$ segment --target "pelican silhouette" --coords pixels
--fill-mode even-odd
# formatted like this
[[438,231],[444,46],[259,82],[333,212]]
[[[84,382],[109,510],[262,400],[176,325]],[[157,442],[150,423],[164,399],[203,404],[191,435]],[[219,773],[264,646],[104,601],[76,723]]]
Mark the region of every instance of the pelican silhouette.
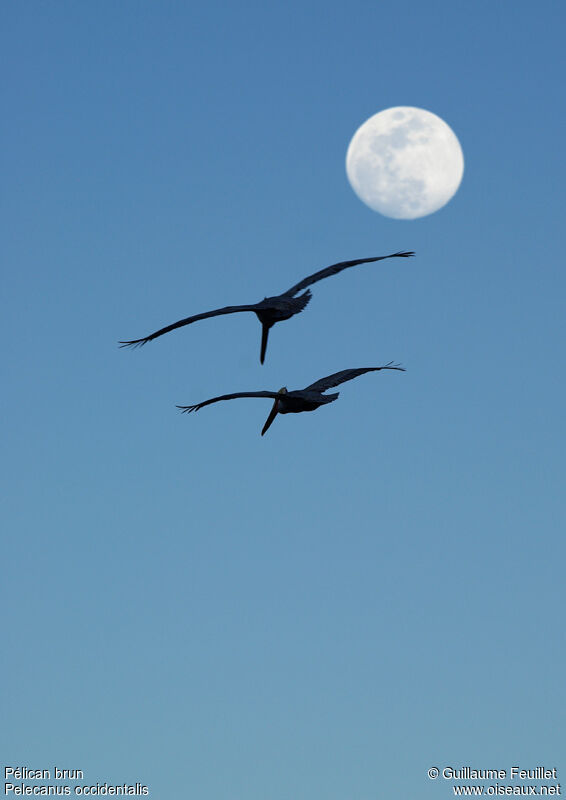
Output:
[[253,392],[242,392],[224,395],[207,400],[197,404],[185,406],[177,406],[184,414],[199,410],[208,405],[221,401],[242,398],[267,398],[274,399],[274,404],[261,432],[262,437],[271,425],[277,414],[298,413],[308,411],[313,411],[325,404],[335,401],[338,397],[339,393],[323,395],[326,390],[353,379],[367,372],[385,370],[406,371],[400,365],[389,362],[388,364],[378,367],[370,367],[347,369],[320,379],[302,390],[288,391],[286,387],[282,387],[278,392],[265,391]]
[[265,355],[270,328],[277,322],[289,319],[304,310],[311,298],[310,289],[295,298],[297,293],[314,283],[350,267],[365,263],[373,262],[395,257],[409,257],[414,256],[414,251],[398,252],[389,255],[341,262],[322,269],[304,279],[280,295],[266,298],[256,304],[229,306],[185,318],[162,328],[143,338],[134,340],[119,342],[120,347],[135,347],[142,346],[154,339],[173,330],[210,317],[241,312],[254,312],[262,325],[262,332],[260,356],[260,364],[264,363]]

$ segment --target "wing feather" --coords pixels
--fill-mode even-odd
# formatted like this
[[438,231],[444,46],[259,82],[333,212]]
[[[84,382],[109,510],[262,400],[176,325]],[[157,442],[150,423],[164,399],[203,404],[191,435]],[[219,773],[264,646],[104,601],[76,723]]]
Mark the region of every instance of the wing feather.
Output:
[[392,370],[405,371],[403,367],[390,361],[388,364],[378,367],[353,368],[344,370],[325,377],[306,387],[306,390],[313,390],[323,392],[330,388],[337,386],[345,382],[353,379],[365,373],[372,371],[378,371],[388,369]]
[[137,347],[145,345],[148,342],[160,336],[178,328],[191,324],[200,320],[220,315],[249,311],[255,311],[257,304],[249,305],[229,306],[185,318],[160,329],[146,337],[137,340],[123,341],[119,342],[120,347]]
[[180,409],[182,413],[190,413],[194,411],[197,411],[206,406],[221,401],[242,398],[263,398],[276,399],[281,396],[279,392],[262,391],[257,392],[244,392],[228,394],[216,397],[197,404],[185,406],[176,405],[176,407]]
[[402,251],[380,257],[375,257],[346,261],[337,263],[322,269],[315,273],[307,277],[300,282],[289,289],[285,294],[288,295],[293,295],[312,284],[325,278],[338,273],[345,269],[361,264],[382,260],[394,257],[411,257],[416,254],[412,251]]

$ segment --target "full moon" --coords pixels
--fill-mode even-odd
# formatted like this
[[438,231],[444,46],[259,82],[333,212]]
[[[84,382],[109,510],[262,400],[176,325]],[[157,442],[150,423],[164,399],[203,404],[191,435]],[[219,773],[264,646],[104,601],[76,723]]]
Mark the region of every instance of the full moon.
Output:
[[443,207],[454,196],[462,180],[464,165],[462,149],[454,132],[440,117],[424,109],[400,106],[387,109],[372,116],[358,128],[349,145],[346,158],[347,178],[358,197],[371,208],[388,217],[399,219],[413,219],[428,215]]

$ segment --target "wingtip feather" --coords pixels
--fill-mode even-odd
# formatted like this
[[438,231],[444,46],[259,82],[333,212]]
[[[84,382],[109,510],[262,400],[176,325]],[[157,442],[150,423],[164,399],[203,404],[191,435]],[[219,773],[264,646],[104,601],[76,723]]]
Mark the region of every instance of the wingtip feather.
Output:
[[134,349],[141,347],[146,344],[150,339],[144,339],[128,341],[122,341],[118,342],[118,344],[120,349],[128,347]]

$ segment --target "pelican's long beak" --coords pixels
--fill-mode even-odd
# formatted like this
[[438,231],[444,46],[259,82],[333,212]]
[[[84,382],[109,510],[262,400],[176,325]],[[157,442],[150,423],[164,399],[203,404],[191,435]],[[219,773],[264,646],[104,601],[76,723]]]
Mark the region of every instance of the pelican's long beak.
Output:
[[[267,431],[273,422],[278,412],[279,399],[275,399],[275,400],[270,413],[262,429],[261,433],[262,437]],[[284,387],[278,391],[280,394],[285,392],[288,390]]]

